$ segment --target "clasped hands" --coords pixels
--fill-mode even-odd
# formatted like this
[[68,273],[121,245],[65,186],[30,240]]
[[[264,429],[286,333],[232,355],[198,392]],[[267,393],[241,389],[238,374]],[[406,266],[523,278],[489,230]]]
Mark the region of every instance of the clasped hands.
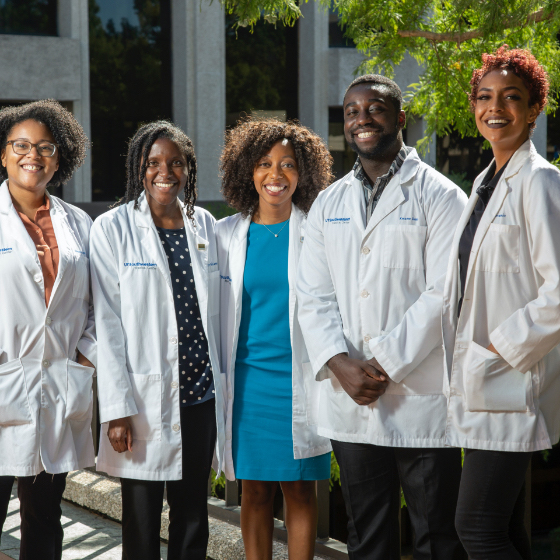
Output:
[[340,383],[345,392],[359,405],[363,406],[368,405],[376,401],[386,391],[389,382],[389,378],[385,371],[375,358],[365,361],[351,358],[346,354],[341,353],[334,356],[326,363]]

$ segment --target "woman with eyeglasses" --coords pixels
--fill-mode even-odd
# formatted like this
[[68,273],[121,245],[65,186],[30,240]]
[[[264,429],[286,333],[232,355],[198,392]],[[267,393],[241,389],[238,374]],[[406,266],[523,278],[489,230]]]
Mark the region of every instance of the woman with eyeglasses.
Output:
[[[62,186],[85,159],[89,142],[82,128],[72,115],[56,101],[46,100],[0,110],[1,180],[0,199],[0,475],[18,478],[17,490],[20,503],[21,525],[20,560],[53,560],[61,558],[63,534],[60,503],[68,472],[95,464],[91,425],[93,401],[92,388],[96,350],[93,311],[90,301],[89,270],[89,233],[92,221],[84,212],[49,194],[46,188]],[[4,490],[0,507],[4,512],[10,495]],[[3,478],[1,488],[9,488],[10,478]]]

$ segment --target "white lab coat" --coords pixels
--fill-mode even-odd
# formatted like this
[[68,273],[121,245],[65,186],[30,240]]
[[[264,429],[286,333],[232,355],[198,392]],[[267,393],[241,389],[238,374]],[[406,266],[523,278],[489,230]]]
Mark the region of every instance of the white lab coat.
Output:
[[[447,265],[452,236],[466,201],[466,196],[451,182],[419,159],[413,149],[386,188],[366,227],[365,223],[366,207],[362,184],[351,172],[319,195],[309,214],[297,281],[300,322],[316,379],[321,382],[317,422],[319,434],[334,440],[399,447],[444,447],[446,406],[442,380],[443,360],[441,332],[441,288]],[[339,353],[347,353],[352,358],[367,360],[375,357],[388,374],[390,382],[385,394],[369,406],[360,406],[351,399],[325,364],[330,358]]]
[[[218,259],[221,277],[220,301],[222,306],[221,325],[221,358],[228,376],[228,391],[225,456],[225,473],[228,479],[235,480],[235,476],[232,455],[232,424],[235,376],[235,366],[239,331],[241,319],[243,282],[247,248],[247,235],[252,217],[242,218],[240,213],[220,220],[216,225],[216,238],[218,246]],[[297,305],[295,287],[295,277],[305,231],[306,216],[293,203],[289,226],[288,274],[289,290],[289,307],[286,311],[289,315],[292,350],[292,431],[294,458],[301,459],[320,455],[331,451],[330,441],[317,435],[313,419],[318,400],[318,385],[312,377],[310,364],[297,316]],[[303,375],[304,370],[308,370],[308,375]]]
[[[182,454],[190,451],[182,447],[179,392],[180,388],[179,356],[180,348],[173,293],[167,258],[153,220],[144,192],[139,199],[139,208],[135,210],[133,201],[101,215],[93,224],[91,263],[99,349],[98,386],[100,421],[104,423],[131,415],[133,431],[133,451],[120,453],[114,451],[107,436],[107,425],[102,426],[97,469],[112,475],[141,480],[178,480],[182,478]],[[219,279],[214,232],[215,220],[206,210],[196,207],[194,215],[195,225],[183,214],[195,284],[204,332],[207,338],[215,385],[217,436],[214,468],[220,471],[224,436],[224,420],[226,381],[219,364]]]
[[51,218],[59,250],[58,272],[49,303],[46,308],[43,275],[36,248],[14,206],[6,180],[0,187],[0,449],[0,475],[31,476],[44,471],[54,474],[83,468],[95,464],[91,425],[93,402],[92,385],[94,369],[75,363],[78,350],[95,365],[96,361],[96,348],[93,310],[90,304],[89,265],[89,233],[92,221],[83,211],[49,195]]
[[[460,238],[478,199],[476,191],[487,171],[482,172],[475,181],[471,198],[460,219],[453,241],[444,292],[443,327],[446,361],[445,387],[449,397],[447,431],[447,444],[476,449],[529,452],[551,447],[560,438],[560,171],[537,154],[529,139],[512,157],[496,187],[477,229],[470,257],[460,318],[457,314],[460,285],[458,255]],[[491,342],[502,358],[486,349]]]

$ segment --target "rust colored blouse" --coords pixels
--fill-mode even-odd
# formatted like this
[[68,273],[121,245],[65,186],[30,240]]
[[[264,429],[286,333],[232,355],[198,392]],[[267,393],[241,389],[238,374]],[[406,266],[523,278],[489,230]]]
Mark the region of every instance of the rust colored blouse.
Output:
[[45,303],[48,306],[58,271],[59,257],[59,252],[50,214],[50,203],[49,198],[45,195],[45,203],[37,209],[33,222],[24,214],[18,211],[20,217],[36,247],[40,262],[44,278],[45,296]]

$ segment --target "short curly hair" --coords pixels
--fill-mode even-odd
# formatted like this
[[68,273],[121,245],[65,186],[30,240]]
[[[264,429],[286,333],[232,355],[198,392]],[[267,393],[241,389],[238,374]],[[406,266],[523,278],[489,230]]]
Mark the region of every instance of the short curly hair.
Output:
[[372,84],[386,90],[397,112],[401,112],[403,102],[402,91],[396,82],[382,75],[374,74],[365,74],[354,79],[348,86],[344,95],[344,99],[352,87],[366,83]]
[[184,204],[187,217],[192,220],[194,215],[194,207],[197,196],[196,182],[197,176],[197,162],[193,144],[190,138],[177,126],[167,120],[160,120],[142,125],[129,141],[126,163],[127,182],[125,195],[114,206],[134,201],[134,208],[138,210],[138,201],[140,196],[144,191],[144,181],[148,164],[148,157],[154,143],[161,138],[169,139],[177,145],[185,158],[188,168],[187,179],[184,189]]
[[295,121],[285,122],[272,118],[257,119],[247,118],[226,133],[225,144],[220,160],[220,168],[222,175],[222,193],[228,205],[238,211],[245,217],[254,213],[259,203],[259,196],[254,186],[253,177],[254,170],[259,160],[279,141],[287,138],[293,147],[297,159],[299,177],[298,186],[292,197],[293,202],[302,212],[307,213],[318,194],[332,182],[332,157],[327,147],[321,138],[309,129]]
[[[547,73],[528,49],[509,49],[508,45],[504,44],[493,54],[482,54],[482,67],[474,71],[470,82],[471,90],[469,97],[470,106],[473,111],[476,103],[479,85],[483,77],[494,70],[503,69],[510,70],[523,81],[529,93],[529,106],[538,105],[539,113],[543,110],[547,102],[549,87],[549,82]],[[528,126],[532,129],[536,126],[535,121]]]
[[[70,180],[73,174],[83,163],[86,157],[86,151],[91,145],[82,127],[73,115],[58,102],[52,99],[45,99],[17,106],[11,106],[0,110],[0,144],[2,151],[6,149],[8,137],[15,126],[27,120],[34,120],[46,126],[53,136],[58,147],[59,159],[59,167],[47,187],[60,187]],[[0,182],[8,178],[6,168],[0,165]]]

